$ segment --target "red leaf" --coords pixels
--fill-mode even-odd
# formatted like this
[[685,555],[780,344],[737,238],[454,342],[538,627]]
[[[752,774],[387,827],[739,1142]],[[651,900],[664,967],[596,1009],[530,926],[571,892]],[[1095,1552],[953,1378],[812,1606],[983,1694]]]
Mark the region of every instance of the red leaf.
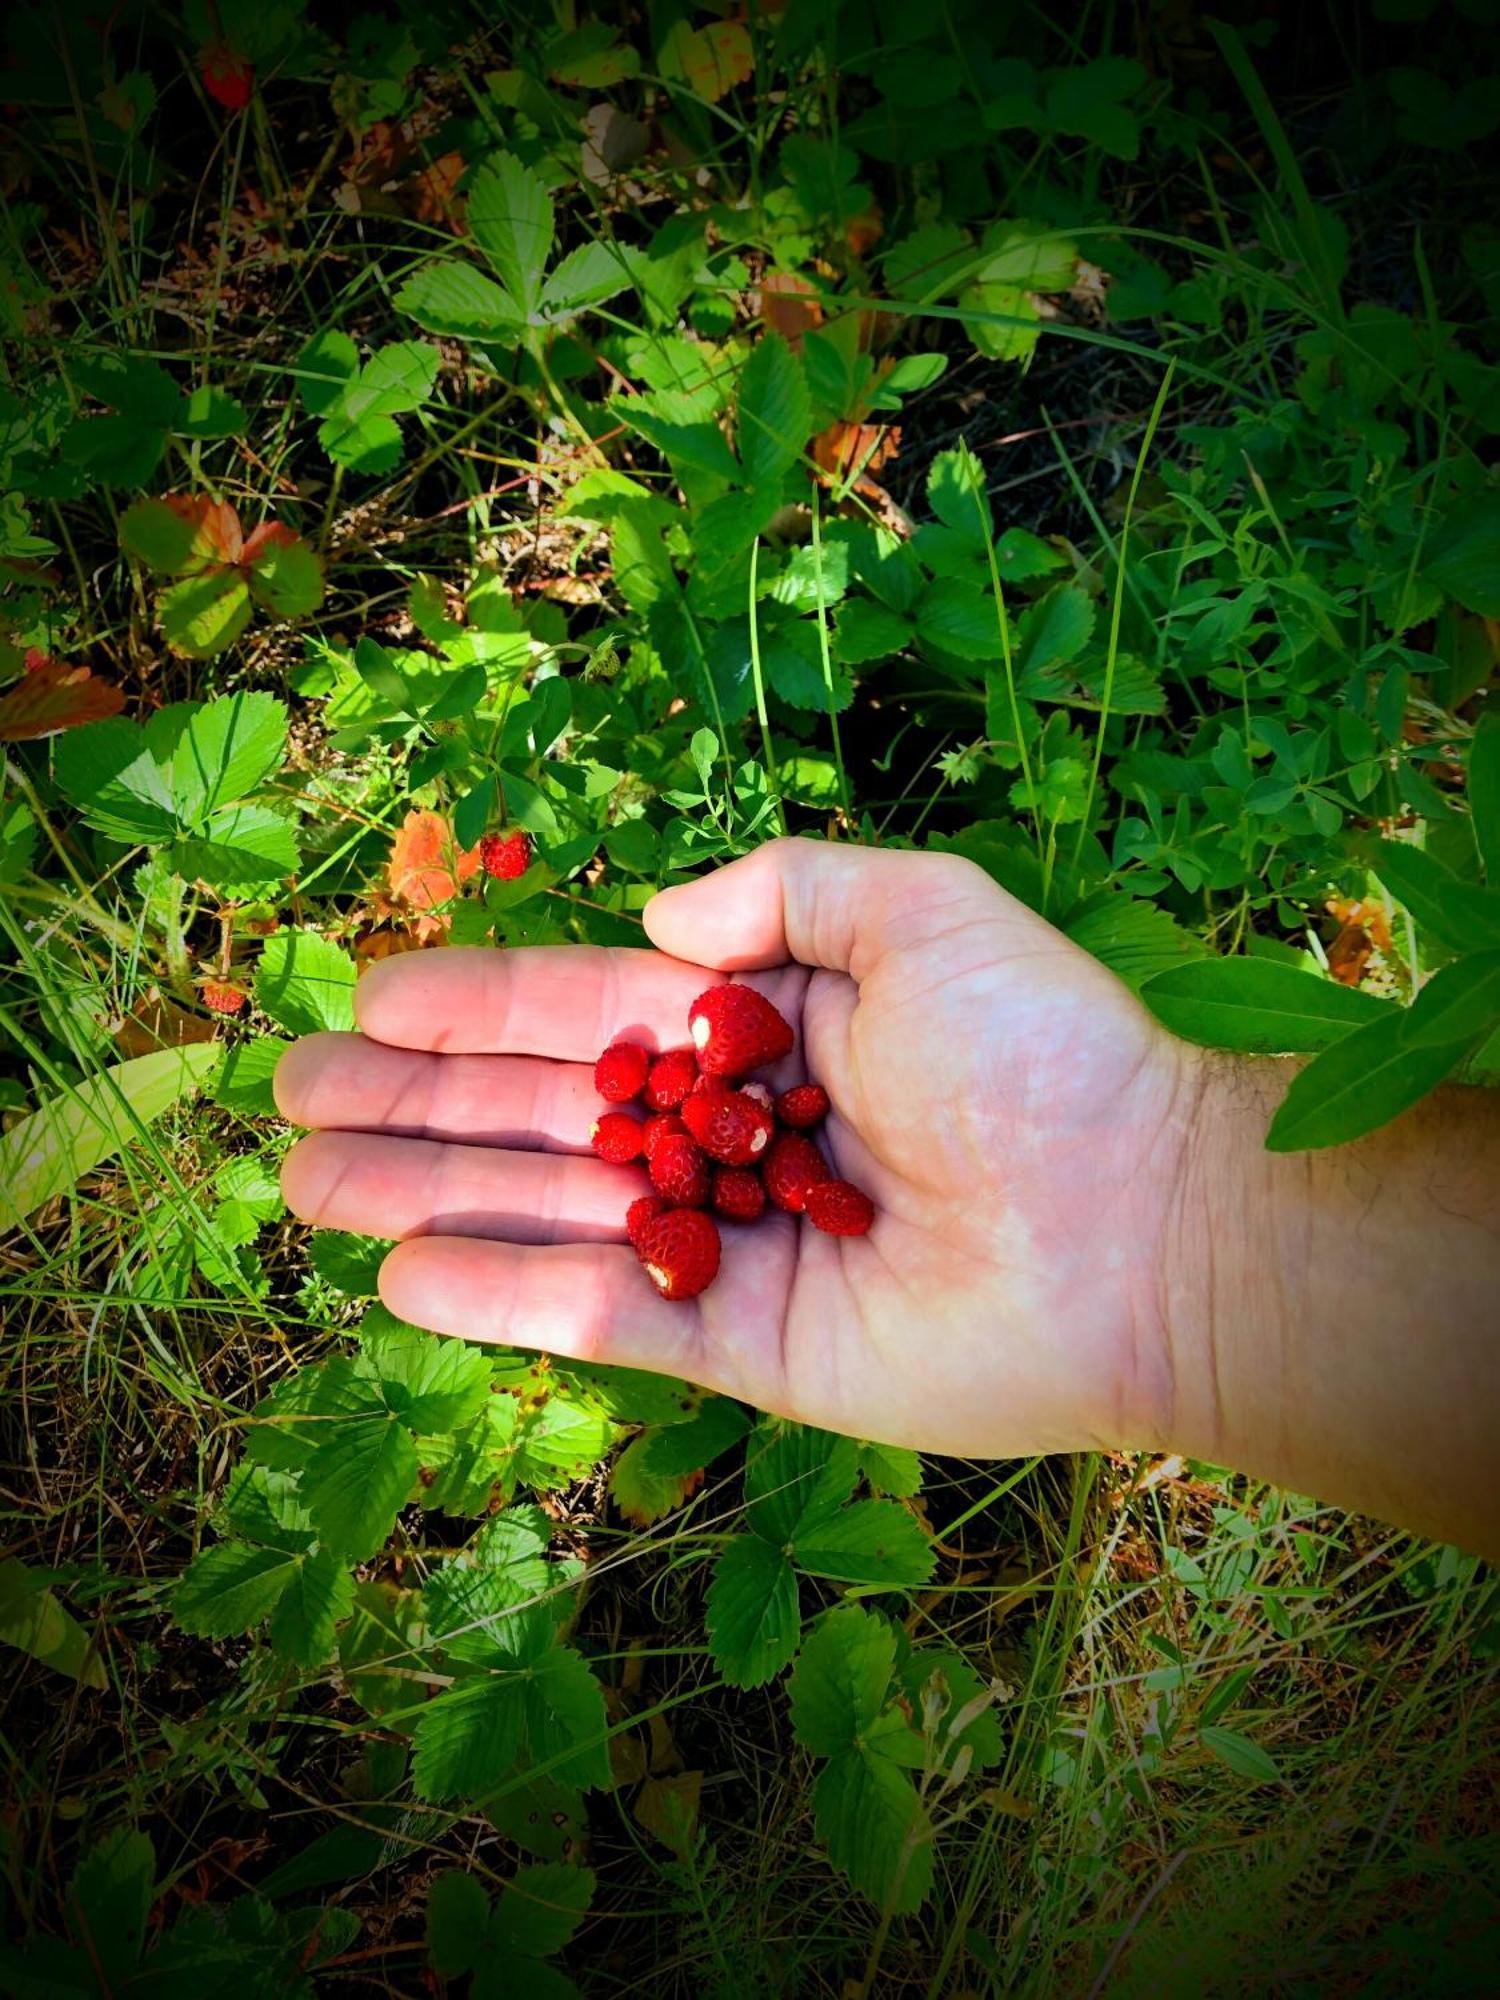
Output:
[[89,722],[104,719],[119,712],[124,704],[124,693],[114,684],[96,679],[89,668],[52,660],[34,649],[27,654],[25,673],[0,693],[0,741],[37,740]]
[[452,899],[461,883],[473,876],[479,866],[479,850],[455,851],[451,826],[445,818],[434,811],[410,811],[393,841],[386,874],[392,895],[421,912]]
[[239,560],[247,567],[253,567],[269,548],[289,546],[300,539],[293,530],[280,521],[273,520],[262,524],[245,540]]
[[243,545],[242,531],[235,509],[227,503],[214,501],[206,495],[163,495],[163,503],[192,528],[194,553],[202,557],[205,562],[235,564],[241,560]]

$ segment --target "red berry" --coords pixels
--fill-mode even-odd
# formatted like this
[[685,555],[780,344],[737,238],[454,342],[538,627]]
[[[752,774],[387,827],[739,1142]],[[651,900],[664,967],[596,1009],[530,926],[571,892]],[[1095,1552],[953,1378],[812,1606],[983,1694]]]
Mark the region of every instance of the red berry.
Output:
[[776,1116],[783,1126],[796,1130],[808,1130],[820,1123],[827,1114],[830,1107],[829,1095],[819,1083],[806,1083],[791,1088],[780,1094],[775,1103]]
[[774,1119],[764,1107],[744,1093],[723,1089],[691,1094],[682,1107],[681,1115],[693,1137],[715,1161],[731,1166],[746,1166],[760,1160],[775,1131]]
[[688,1135],[667,1134],[658,1141],[649,1163],[649,1172],[654,1187],[675,1205],[697,1208],[706,1205],[710,1191],[710,1175],[709,1162],[699,1145]]
[[758,1172],[746,1167],[720,1167],[713,1173],[711,1201],[713,1209],[726,1218],[742,1222],[750,1222],[758,1219],[764,1211],[766,1203],[765,1191]]
[[688,1128],[680,1117],[670,1113],[662,1113],[646,1118],[643,1129],[642,1150],[648,1163],[653,1158],[657,1146],[663,1138],[672,1135],[688,1135]]
[[613,1103],[626,1103],[636,1098],[644,1087],[650,1062],[647,1051],[634,1043],[618,1042],[606,1049],[597,1060],[594,1070],[594,1086],[599,1095]]
[[762,1171],[767,1194],[773,1205],[788,1212],[802,1213],[809,1189],[833,1176],[815,1145],[800,1133],[780,1133],[772,1142],[765,1157]]
[[626,1234],[631,1244],[639,1250],[642,1237],[646,1229],[659,1217],[669,1211],[669,1204],[661,1195],[650,1193],[639,1196],[629,1204],[625,1217]]
[[625,1112],[610,1112],[603,1115],[594,1122],[591,1133],[591,1143],[594,1151],[600,1158],[615,1164],[623,1164],[639,1158],[642,1150],[643,1127],[641,1123]]
[[806,1193],[804,1211],[809,1221],[821,1232],[837,1236],[858,1236],[867,1233],[873,1222],[875,1211],[870,1198],[849,1181],[830,1178],[810,1188]]
[[770,1002],[749,986],[731,983],[710,989],[696,998],[689,1010],[689,1022],[700,1068],[712,1075],[736,1077],[788,1055],[795,1039],[792,1028]]
[[719,1269],[721,1245],[718,1229],[710,1217],[693,1207],[670,1210],[644,1229],[637,1250],[644,1268],[661,1296],[669,1300],[683,1300],[696,1296],[711,1284]]
[[644,1091],[646,1104],[654,1111],[676,1111],[690,1093],[697,1079],[698,1070],[693,1051],[689,1049],[676,1049],[661,1055],[650,1065]]
[[485,874],[500,880],[515,880],[525,874],[532,861],[532,844],[529,835],[521,828],[508,833],[494,833],[483,836],[479,843],[480,864]]
[[241,1012],[249,1000],[245,991],[227,982],[211,977],[205,977],[199,983],[199,994],[204,1006],[219,1015],[234,1016]]
[[745,1096],[752,1098],[769,1112],[774,1112],[775,1101],[774,1095],[767,1085],[758,1081],[749,1081],[740,1086],[741,1093]]
[[222,107],[232,112],[240,111],[249,103],[254,91],[255,71],[249,61],[222,42],[215,42],[201,49],[198,56],[198,68],[206,91]]

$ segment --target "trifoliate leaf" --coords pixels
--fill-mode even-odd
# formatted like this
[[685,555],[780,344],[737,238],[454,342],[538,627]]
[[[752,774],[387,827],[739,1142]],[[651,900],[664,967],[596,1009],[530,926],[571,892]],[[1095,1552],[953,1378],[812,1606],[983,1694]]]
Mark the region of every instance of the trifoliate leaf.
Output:
[[708,1593],[706,1625],[711,1652],[725,1679],[733,1686],[755,1687],[770,1679],[786,1665],[795,1651],[801,1623],[796,1576],[786,1556],[756,1535],[739,1535],[731,1540],[718,1558]]

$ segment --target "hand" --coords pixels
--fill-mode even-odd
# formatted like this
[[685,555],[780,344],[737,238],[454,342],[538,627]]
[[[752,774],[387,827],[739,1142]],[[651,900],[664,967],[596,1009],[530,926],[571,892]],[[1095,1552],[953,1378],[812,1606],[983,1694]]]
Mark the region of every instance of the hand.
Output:
[[[421,952],[375,965],[356,989],[360,1035],[316,1035],[294,1046],[276,1073],[277,1100],[288,1119],[318,1129],[291,1152],[282,1177],[288,1206],[310,1223],[401,1239],[381,1269],[382,1298],[403,1319],[440,1332],[674,1373],[813,1425],[936,1451],[986,1457],[1144,1441],[1160,1431],[1171,1385],[1161,1300],[1196,1058],[1164,1034],[1113,976],[962,859],[786,840],[654,899],[644,916],[656,952],[581,947]],[[659,1299],[623,1239],[622,1215],[644,1178],[589,1154],[593,1058],[615,1037],[680,1046],[690,1000],[724,974],[747,972],[799,1030],[799,1047],[772,1082],[822,1081],[834,1108],[819,1138],[839,1170],[873,1197],[878,1217],[868,1237],[836,1240],[778,1213],[747,1229],[726,1224],[720,1279],[690,1304]]]

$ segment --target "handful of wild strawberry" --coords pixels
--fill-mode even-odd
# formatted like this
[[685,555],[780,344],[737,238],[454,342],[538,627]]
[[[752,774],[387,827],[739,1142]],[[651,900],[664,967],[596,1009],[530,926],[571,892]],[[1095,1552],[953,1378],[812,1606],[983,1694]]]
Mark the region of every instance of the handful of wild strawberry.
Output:
[[664,1298],[681,1301],[702,1293],[718,1274],[721,1251],[719,1230],[709,1211],[738,1222],[754,1222],[770,1206],[807,1217],[814,1227],[831,1235],[862,1236],[874,1221],[874,1205],[857,1186],[835,1177],[808,1134],[830,1109],[828,1095],[818,1083],[799,1084],[775,1097],[763,1083],[742,1081],[750,1071],[782,1059],[793,1048],[793,1030],[773,1005],[752,988],[730,983],[707,990],[692,1003],[688,1017],[693,1046],[655,1055],[635,1043],[614,1042],[595,1065],[595,1088],[613,1106],[641,1103],[648,1115],[642,1119],[623,1109],[607,1110],[594,1124],[591,1141],[598,1156],[615,1164],[644,1160],[653,1188],[629,1204],[625,1227],[649,1278]]

